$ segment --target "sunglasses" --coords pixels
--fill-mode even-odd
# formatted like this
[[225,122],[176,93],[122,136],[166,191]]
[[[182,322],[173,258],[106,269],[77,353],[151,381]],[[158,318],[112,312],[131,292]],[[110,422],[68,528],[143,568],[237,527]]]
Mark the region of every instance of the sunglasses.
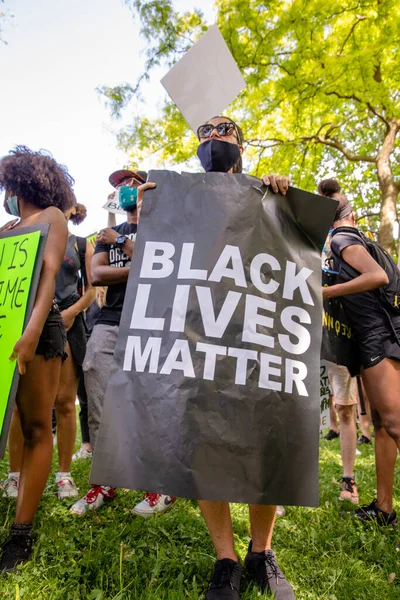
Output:
[[201,125],[197,130],[197,135],[199,139],[204,139],[209,138],[214,130],[216,130],[219,136],[224,137],[234,134],[236,135],[237,139],[239,139],[238,131],[235,124],[231,122],[222,122],[217,125],[207,124]]

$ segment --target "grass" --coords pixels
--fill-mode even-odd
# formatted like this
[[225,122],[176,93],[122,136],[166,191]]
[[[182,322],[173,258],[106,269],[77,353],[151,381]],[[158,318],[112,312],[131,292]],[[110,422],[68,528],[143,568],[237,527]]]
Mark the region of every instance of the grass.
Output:
[[[0,580],[0,598],[24,600],[196,600],[204,598],[214,561],[213,548],[195,502],[181,499],[167,514],[146,520],[133,516],[129,510],[143,497],[138,492],[119,491],[117,500],[100,510],[81,517],[74,517],[68,511],[68,505],[57,501],[51,476],[35,521],[36,542],[33,559],[14,574]],[[278,519],[273,543],[281,568],[294,587],[297,600],[388,600],[400,598],[400,558],[394,549],[398,538],[396,530],[358,523],[349,515],[350,507],[338,502],[340,470],[339,442],[321,442],[320,508],[316,509],[288,507],[286,517]],[[356,475],[362,503],[370,502],[375,494],[373,447],[361,446],[362,456],[356,458]],[[244,561],[249,539],[247,511],[243,505],[232,505],[237,552]],[[0,542],[4,540],[14,515],[15,503],[0,497]],[[73,475],[83,495],[88,489],[87,483],[90,465],[86,460],[73,465]],[[262,596],[253,588],[244,586],[241,600],[254,600]],[[5,476],[8,464],[3,460],[0,464],[0,475]],[[396,481],[395,496],[400,492]]]

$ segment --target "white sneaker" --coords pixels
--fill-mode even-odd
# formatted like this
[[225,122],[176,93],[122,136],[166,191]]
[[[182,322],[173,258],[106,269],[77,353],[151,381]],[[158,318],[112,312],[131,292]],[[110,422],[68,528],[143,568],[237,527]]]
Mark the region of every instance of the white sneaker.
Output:
[[77,497],[78,495],[78,489],[75,483],[71,477],[66,476],[56,479],[56,484],[58,496],[58,499],[61,500],[68,498]]
[[3,492],[2,496],[12,498],[18,498],[19,482],[19,478],[9,475],[5,481],[0,484],[0,488]]
[[81,459],[91,459],[92,457],[92,452],[88,452],[87,449],[86,451],[82,445],[81,448],[73,455],[72,460],[75,461]]
[[116,495],[116,489],[108,486],[104,486],[94,485],[83,498],[78,501],[70,508],[70,513],[78,515],[83,515],[88,510],[94,510],[99,508],[103,505],[105,501],[114,499]]
[[157,513],[163,513],[169,508],[176,502],[176,498],[171,496],[152,493],[146,493],[144,500],[138,504],[132,509],[132,513],[144,517],[149,517],[154,515]]
[[284,517],[286,515],[286,511],[284,507],[280,505],[277,506],[276,516],[279,517]]

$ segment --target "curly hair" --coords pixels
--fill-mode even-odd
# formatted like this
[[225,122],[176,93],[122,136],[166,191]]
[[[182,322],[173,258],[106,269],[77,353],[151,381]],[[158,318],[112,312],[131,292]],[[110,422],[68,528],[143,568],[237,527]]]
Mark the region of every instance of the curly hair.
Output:
[[25,201],[42,209],[52,206],[59,208],[63,212],[76,203],[75,197],[72,190],[74,179],[70,176],[66,167],[58,164],[48,152],[43,150],[35,152],[24,146],[16,146],[10,153],[0,159],[0,191],[5,190],[10,194],[21,198]]
[[87,215],[87,210],[86,208],[83,204],[77,203],[75,205],[75,213],[70,214],[70,219],[74,225],[80,225],[85,219]]

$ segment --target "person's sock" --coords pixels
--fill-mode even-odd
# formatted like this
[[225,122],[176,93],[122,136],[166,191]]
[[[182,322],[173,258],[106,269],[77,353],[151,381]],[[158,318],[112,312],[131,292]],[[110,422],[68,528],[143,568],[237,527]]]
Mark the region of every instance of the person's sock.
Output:
[[57,472],[56,475],[56,479],[59,480],[66,477],[71,477],[71,473],[69,472]]
[[12,477],[16,479],[19,479],[20,477],[20,472],[9,472],[8,477]]
[[30,536],[32,533],[32,522],[28,523],[13,523],[10,530],[10,536],[12,537],[22,535]]

